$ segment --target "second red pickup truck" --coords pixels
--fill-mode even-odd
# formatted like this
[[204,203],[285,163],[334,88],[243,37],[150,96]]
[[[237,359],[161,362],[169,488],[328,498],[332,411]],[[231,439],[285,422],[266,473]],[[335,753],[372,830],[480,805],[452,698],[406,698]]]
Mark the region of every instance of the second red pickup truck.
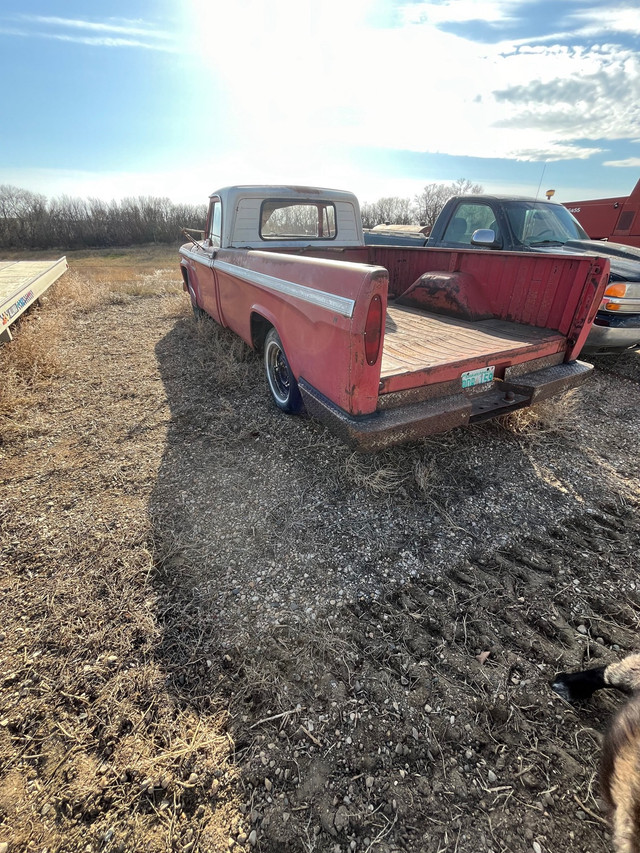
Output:
[[350,193],[309,187],[273,186],[234,186],[212,193],[203,236],[180,248],[183,281],[196,313],[206,313],[263,352],[267,382],[275,404],[290,414],[305,409],[358,449],[375,450],[522,408],[581,383],[592,367],[577,360],[607,283],[610,264],[605,258],[383,246],[365,246],[357,198]]

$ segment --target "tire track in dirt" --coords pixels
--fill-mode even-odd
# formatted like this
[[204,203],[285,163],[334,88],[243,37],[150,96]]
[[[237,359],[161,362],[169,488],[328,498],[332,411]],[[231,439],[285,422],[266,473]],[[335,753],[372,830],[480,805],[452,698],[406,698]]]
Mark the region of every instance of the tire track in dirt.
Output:
[[[241,678],[240,693],[254,716],[269,715],[276,697],[287,691],[293,710],[272,721],[252,727],[250,738],[237,722],[239,756],[249,794],[247,809],[267,851],[275,851],[284,839],[292,846],[308,830],[320,850],[366,849],[376,835],[385,834],[376,850],[439,851],[449,847],[462,851],[529,849],[534,840],[545,850],[606,850],[607,833],[599,815],[594,777],[600,732],[618,700],[604,695],[584,708],[570,708],[549,690],[548,683],[557,669],[612,660],[637,646],[640,602],[632,580],[621,601],[620,577],[628,577],[634,555],[640,551],[640,532],[634,507],[620,503],[556,524],[547,536],[535,535],[511,546],[479,554],[444,571],[439,578],[417,579],[378,602],[362,600],[331,624],[332,640],[308,632],[303,640],[286,628],[259,649],[274,666],[267,690],[259,695]],[[277,797],[286,801],[284,824]]]

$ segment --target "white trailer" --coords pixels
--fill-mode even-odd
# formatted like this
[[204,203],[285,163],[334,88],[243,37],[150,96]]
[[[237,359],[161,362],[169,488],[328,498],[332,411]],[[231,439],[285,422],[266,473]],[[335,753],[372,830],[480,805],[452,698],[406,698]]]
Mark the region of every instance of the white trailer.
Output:
[[10,326],[23,312],[48,290],[48,288],[69,268],[65,256],[56,261],[0,261],[0,342],[12,341]]

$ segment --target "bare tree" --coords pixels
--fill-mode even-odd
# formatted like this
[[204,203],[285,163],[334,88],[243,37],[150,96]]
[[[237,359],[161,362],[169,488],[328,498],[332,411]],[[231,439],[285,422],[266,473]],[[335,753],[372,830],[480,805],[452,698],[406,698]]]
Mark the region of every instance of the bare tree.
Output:
[[45,196],[26,190],[9,185],[0,185],[0,241],[0,245],[16,247],[36,245],[45,227],[47,215]]
[[360,205],[360,207],[362,222],[364,228],[373,228],[376,224],[376,212],[374,203],[365,202]]
[[446,201],[451,195],[446,185],[435,183],[430,183],[425,186],[420,194],[416,195],[414,199],[414,203],[418,220],[421,224],[432,227],[441,209]]
[[446,201],[452,196],[483,193],[482,185],[473,183],[468,179],[460,178],[449,184],[443,184],[433,183],[426,185],[421,193],[415,196],[414,202],[418,220],[423,224],[432,227]]
[[461,195],[479,194],[483,193],[484,189],[482,185],[474,183],[468,179],[464,178],[459,178],[450,185],[451,193],[450,197]]
[[[95,198],[85,200],[64,195],[50,201],[43,195],[8,185],[0,185],[0,248],[70,248],[141,244],[150,242],[179,243],[181,226],[197,227],[205,222],[207,208],[203,205],[175,205],[166,197],[130,197],[119,201],[106,202]],[[379,224],[416,224],[432,226],[447,199],[456,195],[482,192],[482,186],[461,178],[449,184],[430,183],[413,199],[398,197],[384,197],[375,202],[363,204],[361,208],[364,228],[371,228]]]
[[93,198],[86,200],[65,195],[49,201],[42,195],[8,185],[0,185],[0,248],[72,248],[138,244],[148,242],[178,243],[181,239],[181,226],[205,223],[206,205],[175,205],[168,198],[142,197],[106,202]]
[[371,228],[376,225],[387,224],[397,224],[408,225],[415,222],[413,206],[410,199],[398,197],[384,197],[373,203],[365,203],[361,209],[364,228]]

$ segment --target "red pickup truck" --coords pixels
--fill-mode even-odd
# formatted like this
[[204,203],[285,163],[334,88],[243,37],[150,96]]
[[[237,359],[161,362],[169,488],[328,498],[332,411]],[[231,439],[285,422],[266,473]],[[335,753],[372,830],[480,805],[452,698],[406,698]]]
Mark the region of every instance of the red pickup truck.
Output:
[[204,233],[180,248],[182,278],[196,314],[205,312],[263,353],[268,386],[277,407],[292,414],[305,409],[358,449],[375,450],[499,415],[532,404],[583,382],[592,367],[577,360],[607,283],[610,264],[605,258],[365,245],[358,203],[352,193],[308,187],[272,186],[235,186],[212,193]]

